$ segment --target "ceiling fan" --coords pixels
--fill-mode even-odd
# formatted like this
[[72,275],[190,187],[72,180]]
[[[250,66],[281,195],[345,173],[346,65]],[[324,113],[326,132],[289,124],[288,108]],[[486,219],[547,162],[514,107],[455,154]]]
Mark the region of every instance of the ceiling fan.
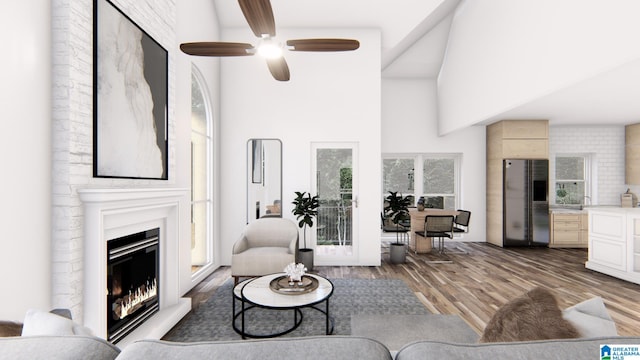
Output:
[[[282,55],[283,46],[275,40],[275,22],[270,0],[238,0],[241,9],[253,33],[260,38],[257,47],[247,43],[225,42],[199,42],[181,43],[180,48],[185,54],[201,56],[249,56],[257,53],[265,57],[272,76],[278,81],[289,81],[290,74],[288,66]],[[304,39],[286,40],[287,50],[294,51],[328,52],[337,51],[348,51],[358,49],[360,44],[357,40],[328,38],[319,38],[315,39]]]

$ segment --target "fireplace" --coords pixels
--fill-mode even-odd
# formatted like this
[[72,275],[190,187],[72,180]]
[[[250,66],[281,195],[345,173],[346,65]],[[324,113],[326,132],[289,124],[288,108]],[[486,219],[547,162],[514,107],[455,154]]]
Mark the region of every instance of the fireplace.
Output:
[[160,229],[158,228],[107,241],[107,331],[108,340],[115,343],[132,331],[149,317],[159,310],[159,243]]
[[[182,273],[190,275],[190,268],[186,266],[181,272],[181,254],[188,254],[190,249],[189,242],[180,242],[179,238],[188,238],[188,227],[180,228],[180,218],[188,222],[190,206],[189,189],[149,189],[79,189],[78,193],[84,205],[84,247],[85,259],[83,269],[84,280],[82,310],[79,319],[99,337],[106,339],[113,338],[116,324],[122,324],[112,315],[118,300],[105,295],[117,293],[128,295],[129,291],[143,293],[155,286],[156,305],[150,305],[149,298],[152,293],[142,296],[145,300],[136,300],[134,306],[144,302],[146,311],[133,310],[136,316],[141,313],[140,324],[125,327],[119,326],[121,339],[114,338],[119,348],[124,348],[136,340],[145,339],[160,339],[191,310],[190,298],[181,297],[180,277]],[[156,244],[141,252],[142,260],[135,260],[131,264],[152,263],[153,276],[118,261],[113,264],[109,264],[110,250],[121,247],[117,240],[141,233],[146,234],[154,230],[159,234]],[[117,279],[119,273],[133,273],[136,278],[128,280]],[[113,291],[114,281],[121,287],[122,291]],[[181,229],[186,233],[181,236]],[[151,260],[145,259],[147,255]]]

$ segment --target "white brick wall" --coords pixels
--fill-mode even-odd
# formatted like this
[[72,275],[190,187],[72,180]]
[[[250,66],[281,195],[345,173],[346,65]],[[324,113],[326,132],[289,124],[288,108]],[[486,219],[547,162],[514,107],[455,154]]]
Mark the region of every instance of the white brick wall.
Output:
[[83,262],[83,209],[76,192],[79,188],[94,187],[109,188],[162,187],[174,184],[175,154],[175,127],[174,123],[175,105],[176,4],[174,0],[114,0],[113,3],[167,50],[169,55],[169,154],[169,181],[164,181],[92,178],[93,122],[93,1],[81,0],[52,0],[52,28],[53,50],[52,54],[53,94],[52,120],[53,124],[53,172],[52,297],[52,306],[70,308],[75,319],[82,320]]
[[[606,205],[618,205],[620,201],[620,194],[626,190],[625,184],[625,156],[624,152],[625,136],[624,126],[551,126],[549,131],[550,167],[549,179],[554,185],[555,154],[592,154],[592,162],[593,204]],[[552,201],[555,194],[550,194]]]

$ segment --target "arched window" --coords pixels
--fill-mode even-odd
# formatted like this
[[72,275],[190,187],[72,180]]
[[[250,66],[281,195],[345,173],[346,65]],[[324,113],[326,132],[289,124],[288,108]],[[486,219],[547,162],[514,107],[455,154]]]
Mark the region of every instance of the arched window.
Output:
[[207,90],[206,81],[197,67],[192,64],[191,91],[191,202],[191,262],[192,276],[213,262],[212,209],[212,115],[210,98]]

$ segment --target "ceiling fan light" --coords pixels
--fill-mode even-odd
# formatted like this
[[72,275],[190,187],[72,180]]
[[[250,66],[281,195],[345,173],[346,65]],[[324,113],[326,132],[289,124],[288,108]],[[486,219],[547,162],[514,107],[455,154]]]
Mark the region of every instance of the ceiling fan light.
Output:
[[258,47],[257,52],[262,57],[269,59],[274,59],[282,57],[283,54],[282,47],[275,43],[269,42],[265,42]]
[[258,44],[256,50],[257,54],[267,59],[277,59],[283,57],[283,48],[282,44],[278,42],[272,37],[267,34],[264,34]]

